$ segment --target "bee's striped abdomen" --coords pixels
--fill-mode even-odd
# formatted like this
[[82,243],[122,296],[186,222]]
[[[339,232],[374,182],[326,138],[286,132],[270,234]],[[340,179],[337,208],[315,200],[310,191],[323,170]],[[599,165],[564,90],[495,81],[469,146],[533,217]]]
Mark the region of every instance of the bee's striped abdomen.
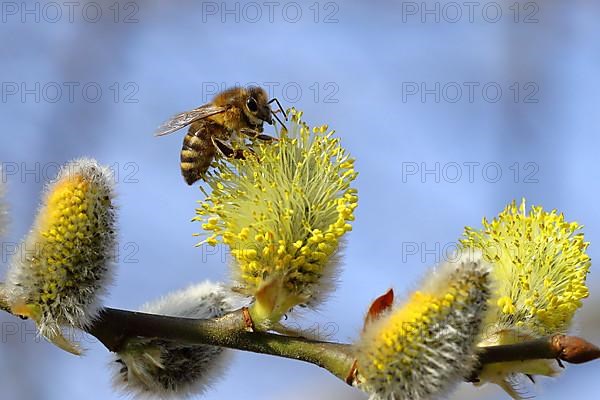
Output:
[[[211,134],[218,134],[222,128],[213,122],[206,120],[201,120],[193,123],[190,127],[184,139],[180,158],[181,160],[181,172],[187,184],[191,185],[202,178],[203,174],[207,171],[215,155],[216,150],[211,140]],[[215,130],[217,132],[210,132]]]

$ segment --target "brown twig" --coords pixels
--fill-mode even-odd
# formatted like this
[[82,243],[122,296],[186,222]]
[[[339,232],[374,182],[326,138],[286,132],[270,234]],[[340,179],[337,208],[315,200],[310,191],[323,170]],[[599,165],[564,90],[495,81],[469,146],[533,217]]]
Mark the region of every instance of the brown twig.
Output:
[[[253,331],[249,326],[248,315],[245,308],[215,319],[193,319],[156,315],[110,308],[105,308],[87,331],[101,342],[109,351],[118,352],[130,340],[140,337],[165,339],[192,344],[205,344],[305,361],[326,369],[340,379],[350,384],[349,376],[356,376],[356,367],[353,344],[326,342],[268,332]],[[482,348],[479,357],[480,367],[487,364],[511,361],[521,361],[537,359],[556,359],[571,363],[581,363],[600,358],[600,349],[592,344],[578,337],[562,335],[555,335],[516,344],[493,346]],[[2,297],[0,292],[0,309],[10,313],[10,308]],[[467,381],[476,381],[478,368]]]
[[480,355],[479,360],[480,364],[486,364],[511,361],[522,361],[534,359],[556,359],[576,364],[587,362],[595,359],[600,358],[600,349],[592,344],[579,337],[563,335],[553,335],[515,344],[486,347]]
[[[246,314],[243,309],[212,320],[196,320],[159,316],[106,308],[100,317],[88,332],[95,336],[111,351],[116,351],[130,338],[139,336],[160,338],[196,344],[207,344],[300,360],[315,364],[326,369],[345,382],[352,384],[357,371],[353,346],[349,344],[324,342],[266,332],[253,332],[248,330]],[[555,335],[516,344],[493,346],[482,348],[479,357],[479,366],[500,362],[540,359],[556,359],[571,363],[581,363],[600,358],[600,349],[583,339],[573,336]],[[469,381],[475,380],[478,371],[474,371],[474,376]]]
[[353,359],[352,349],[350,345],[311,340],[300,337],[293,337],[265,332],[255,332],[249,329],[246,308],[236,311],[219,318],[206,320],[169,317],[115,309],[105,308],[99,317],[87,331],[98,339],[110,350],[116,352],[131,338],[140,337],[148,337],[165,339],[192,344],[208,344],[305,361],[326,369],[341,379],[345,379]]

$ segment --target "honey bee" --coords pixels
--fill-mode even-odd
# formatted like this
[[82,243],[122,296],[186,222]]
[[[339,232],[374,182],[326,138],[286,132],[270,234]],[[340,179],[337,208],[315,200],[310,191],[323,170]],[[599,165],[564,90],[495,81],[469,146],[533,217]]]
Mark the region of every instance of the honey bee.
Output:
[[[218,93],[211,102],[190,111],[180,113],[175,115],[158,128],[155,136],[163,136],[174,132],[189,125],[189,129],[184,139],[180,157],[181,172],[187,184],[192,185],[203,177],[215,157],[220,154],[226,157],[244,159],[244,150],[239,148],[232,148],[231,142],[245,143],[244,138],[256,139],[267,142],[278,140],[271,136],[263,134],[263,122],[273,125],[273,117],[284,127],[276,113],[281,111],[287,121],[287,116],[276,98],[269,100],[266,90],[253,86],[248,88],[234,87]],[[270,105],[274,101],[279,107],[278,111],[273,111]]]

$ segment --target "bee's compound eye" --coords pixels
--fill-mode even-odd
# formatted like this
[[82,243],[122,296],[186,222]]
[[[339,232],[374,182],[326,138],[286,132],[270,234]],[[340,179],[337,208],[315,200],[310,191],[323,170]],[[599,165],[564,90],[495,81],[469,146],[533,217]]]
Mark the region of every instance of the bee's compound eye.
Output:
[[258,111],[258,106],[256,101],[253,97],[249,97],[246,104],[249,110],[249,111],[253,112],[253,113]]

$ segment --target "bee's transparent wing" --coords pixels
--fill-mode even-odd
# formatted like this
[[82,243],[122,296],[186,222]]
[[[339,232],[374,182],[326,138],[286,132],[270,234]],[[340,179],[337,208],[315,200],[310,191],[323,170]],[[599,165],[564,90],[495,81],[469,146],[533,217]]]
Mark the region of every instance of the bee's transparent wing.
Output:
[[174,132],[198,120],[227,111],[227,107],[220,107],[207,104],[190,111],[183,112],[175,115],[159,127],[155,133],[155,136],[163,136]]

